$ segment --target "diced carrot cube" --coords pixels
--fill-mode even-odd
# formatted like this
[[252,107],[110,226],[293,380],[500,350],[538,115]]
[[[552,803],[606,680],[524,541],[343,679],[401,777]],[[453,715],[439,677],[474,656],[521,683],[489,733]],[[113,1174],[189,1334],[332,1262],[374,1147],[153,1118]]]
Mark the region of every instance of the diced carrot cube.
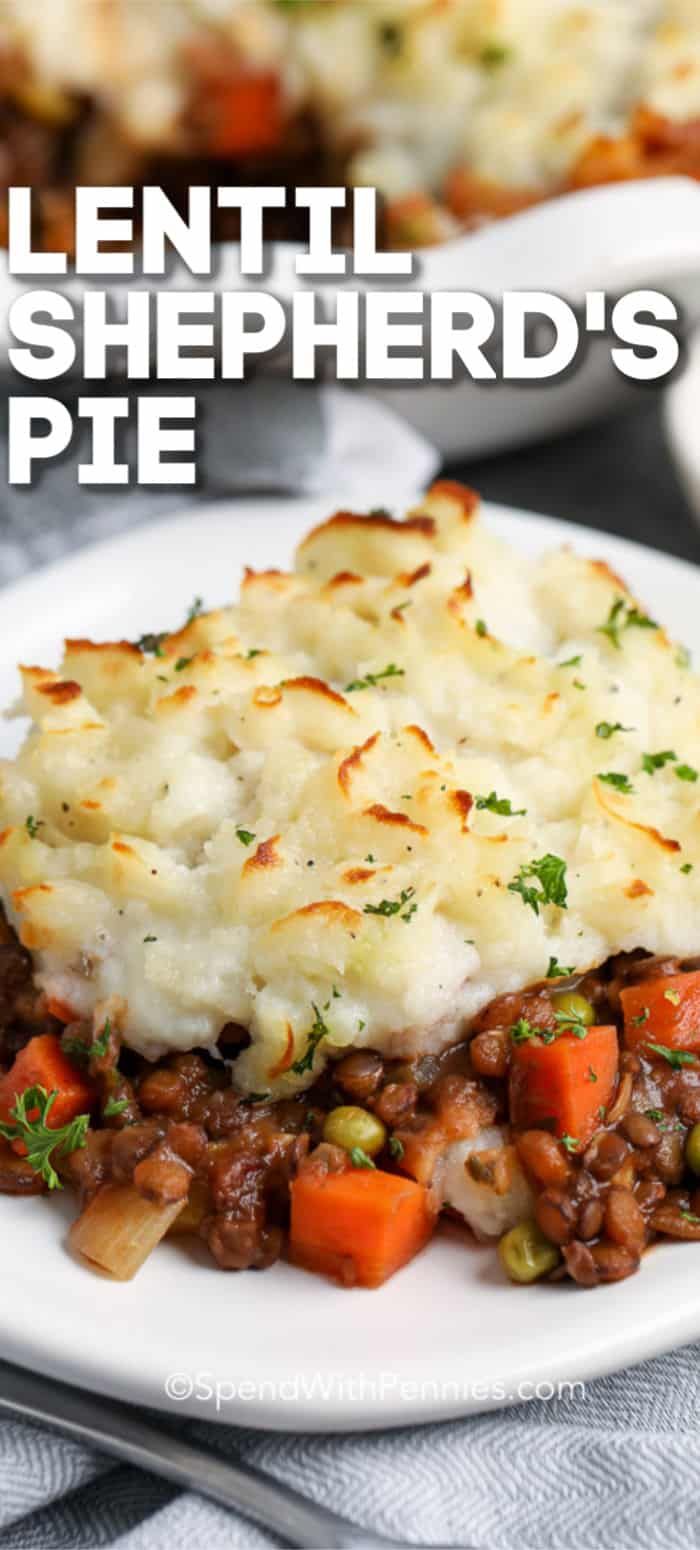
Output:
[[567,1031],[548,1044],[537,1038],[527,1040],[513,1048],[510,1082],[510,1119],[516,1127],[525,1129],[551,1127],[556,1135],[571,1137],[584,1146],[600,1122],[600,1111],[608,1107],[614,1092],[618,1070],[618,1041],[614,1026],[599,1025],[587,1028],[583,1038]]
[[700,1053],[700,971],[691,971],[642,981],[623,990],[620,997],[624,1015],[624,1037],[626,1046],[634,1050],[650,1043],[658,1043],[672,1049]]
[[317,1175],[310,1171],[301,1173],[291,1184],[290,1256],[297,1265],[329,1276],[348,1286],[378,1287],[421,1250],[434,1230],[435,1217],[430,1208],[427,1189],[414,1181],[381,1171],[351,1168],[344,1172]]

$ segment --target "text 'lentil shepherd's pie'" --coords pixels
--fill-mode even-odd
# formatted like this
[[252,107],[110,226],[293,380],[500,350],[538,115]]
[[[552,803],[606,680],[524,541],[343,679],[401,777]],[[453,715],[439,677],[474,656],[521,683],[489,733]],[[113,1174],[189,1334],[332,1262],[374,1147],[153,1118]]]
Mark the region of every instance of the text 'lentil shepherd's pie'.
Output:
[[[377,186],[384,198],[384,237],[394,245],[428,245],[569,190],[617,180],[672,174],[700,177],[700,8],[696,0],[146,0],[0,0],[0,189],[30,183],[37,193],[35,241],[70,251],[73,240],[73,190],[77,184],[161,184],[184,203],[189,183],[345,183]],[[269,235],[300,237],[292,209],[273,218]],[[224,238],[238,235],[233,212],[220,212],[218,234]]]
[[18,758],[0,765],[0,886],[4,908],[0,961],[0,1188],[16,1195],[69,1185],[80,1197],[73,1247],[118,1278],[131,1276],[166,1232],[200,1233],[223,1269],[262,1268],[281,1255],[352,1285],[377,1286],[422,1248],[443,1212],[498,1248],[513,1281],[571,1277],[584,1287],[630,1275],[655,1236],[700,1239],[700,971],[698,967],[700,700],[688,657],[606,563],[558,550],[531,561],[482,527],[474,493],[444,480],[405,518],[340,511],[304,538],[292,573],[246,571],[237,605],[207,612],[198,598],[182,628],[131,642],[68,641],[60,671],[24,666],[22,707],[33,724]]

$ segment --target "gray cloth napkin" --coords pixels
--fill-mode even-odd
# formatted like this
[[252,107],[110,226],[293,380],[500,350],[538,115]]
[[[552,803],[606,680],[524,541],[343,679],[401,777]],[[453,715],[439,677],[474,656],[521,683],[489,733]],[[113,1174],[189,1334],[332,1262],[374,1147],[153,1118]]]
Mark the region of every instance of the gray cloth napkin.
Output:
[[[277,1435],[195,1422],[187,1428],[191,1436],[225,1455],[248,1461],[370,1529],[407,1544],[464,1546],[476,1550],[692,1550],[697,1545],[700,1374],[696,1347],[688,1347],[622,1374],[589,1384],[585,1399],[534,1401],[505,1412],[424,1428],[350,1436]],[[0,1550],[88,1550],[108,1545],[117,1550],[214,1550],[275,1545],[275,1538],[191,1493],[181,1493],[128,1467],[106,1464],[85,1450],[30,1427],[9,1423],[0,1429]],[[469,1308],[455,1309],[455,1339],[469,1339]],[[589,1294],[581,1293],[583,1319]]]
[[[77,464],[89,460],[84,430],[64,458],[48,463],[30,488],[7,485],[7,417],[0,417],[0,586],[31,569],[52,562],[82,546],[159,517],[198,500],[209,501],[241,493],[327,494],[334,504],[366,501],[400,507],[402,501],[431,481],[440,461],[433,445],[384,406],[355,391],[329,386],[292,384],[280,378],[261,377],[244,384],[207,387],[198,391],[197,486],[91,488],[78,485]],[[135,431],[128,427],[118,452],[121,460],[133,463]],[[81,389],[77,385],[64,399],[73,410]],[[15,394],[23,392],[20,380],[4,385]],[[89,384],[92,397],[100,390],[100,384]],[[186,383],[179,390],[190,393]]]
[[[478,1550],[689,1550],[700,1543],[697,1518],[700,1441],[698,1434],[700,1371],[693,1346],[620,1375],[591,1383],[584,1398],[531,1402],[506,1412],[438,1426],[344,1437],[279,1435],[195,1422],[177,1424],[213,1449],[252,1463],[362,1525],[405,1543],[466,1546]],[[274,1545],[275,1540],[238,1516],[33,1426],[0,1422],[0,1550],[191,1550]],[[310,491],[333,487],[333,500],[351,488],[357,468],[376,480],[377,503],[400,504],[389,493],[429,480],[437,460],[425,442],[358,396],[331,389],[294,389],[269,381],[212,395],[200,498],[247,488]],[[31,495],[0,488],[0,583],[89,542],[190,500],[193,492],[78,492],[70,463],[50,472]],[[471,1339],[469,1305],[455,1308],[455,1340]],[[582,1320],[588,1315],[588,1295],[580,1294]],[[630,1294],[644,1296],[642,1275]]]

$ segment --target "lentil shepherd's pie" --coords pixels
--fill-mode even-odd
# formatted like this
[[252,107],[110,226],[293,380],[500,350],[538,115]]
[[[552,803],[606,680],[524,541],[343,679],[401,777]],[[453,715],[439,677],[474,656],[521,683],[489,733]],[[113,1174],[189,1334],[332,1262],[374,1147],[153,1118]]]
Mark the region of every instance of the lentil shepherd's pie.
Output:
[[[178,199],[191,183],[346,183],[376,185],[385,200],[384,238],[395,246],[431,244],[564,191],[612,181],[676,173],[700,177],[700,9],[696,0],[147,0],[0,0],[0,188],[29,183],[38,191],[35,241],[72,250],[74,185],[161,183]],[[270,235],[297,236],[292,211],[280,216]],[[235,216],[221,212],[218,236],[236,237]]]
[[128,642],[67,641],[61,671],[25,666],[21,710],[34,722],[18,758],[0,765],[0,888],[4,906],[0,958],[0,1188],[30,1195],[67,1184],[80,1199],[72,1244],[85,1259],[126,1279],[166,1233],[201,1233],[222,1269],[264,1268],[281,1255],[352,1285],[377,1286],[422,1248],[442,1214],[495,1244],[513,1281],[570,1277],[584,1287],[628,1276],[657,1235],[700,1240],[700,974],[698,950],[700,701],[688,658],[605,563],[563,549],[529,561],[483,529],[473,492],[444,480],[401,522],[384,511],[336,514],[301,542],[294,571],[246,572],[237,606],[205,612],[199,599],[181,629]]

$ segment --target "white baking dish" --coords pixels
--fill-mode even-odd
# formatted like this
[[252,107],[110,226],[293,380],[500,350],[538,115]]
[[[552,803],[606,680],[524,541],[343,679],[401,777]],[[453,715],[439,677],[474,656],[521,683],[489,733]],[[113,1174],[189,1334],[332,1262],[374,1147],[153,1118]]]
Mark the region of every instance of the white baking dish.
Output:
[[[607,186],[559,198],[417,255],[415,287],[426,291],[474,289],[497,303],[505,291],[527,289],[554,291],[574,303],[582,301],[588,289],[603,289],[614,296],[632,288],[653,287],[668,293],[681,305],[685,329],[700,321],[700,185],[686,178],[668,178]],[[371,390],[435,442],[447,457],[466,457],[493,452],[551,436],[609,413],[644,389],[633,386],[615,371],[606,340],[594,337],[577,372],[553,384],[520,386],[493,384],[479,385],[463,379],[449,385],[402,385]],[[274,247],[266,280],[241,281],[237,245],[224,244],[213,283],[219,290],[247,285],[272,290],[283,299],[306,283],[294,275],[294,247],[280,243]],[[5,259],[0,268],[0,358],[6,357],[8,341],[6,314],[10,299],[27,286],[9,275]],[[195,283],[179,271],[168,282],[179,288]],[[331,297],[336,284],[317,287]],[[65,288],[75,294],[79,283],[70,280]],[[124,285],[113,287],[116,306]],[[48,385],[38,391],[56,391]]]

